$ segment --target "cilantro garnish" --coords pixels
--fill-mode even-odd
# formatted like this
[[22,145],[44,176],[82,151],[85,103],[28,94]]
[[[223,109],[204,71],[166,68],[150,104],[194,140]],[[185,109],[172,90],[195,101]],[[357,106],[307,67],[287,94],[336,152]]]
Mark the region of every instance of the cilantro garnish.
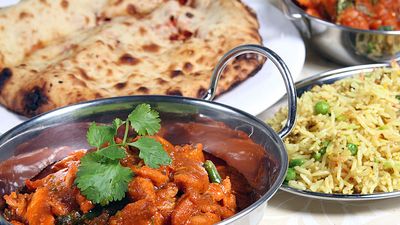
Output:
[[145,164],[152,168],[157,168],[163,165],[167,165],[171,163],[171,159],[168,154],[164,151],[162,146],[160,143],[153,139],[148,137],[143,137],[138,140],[138,141],[131,143],[127,144],[129,145],[137,148],[140,150],[139,157],[144,160]]
[[117,145],[110,145],[110,146],[103,148],[97,151],[97,154],[105,157],[112,160],[116,160],[124,158],[126,155],[125,149]]
[[116,160],[108,160],[99,155],[94,152],[85,155],[82,159],[77,173],[75,182],[81,193],[94,203],[98,204],[105,205],[112,201],[118,201],[123,199],[128,188],[128,183],[132,178],[133,174],[130,168],[124,167]]
[[128,119],[131,122],[132,126],[139,135],[153,135],[159,131],[160,127],[160,121],[159,116],[157,111],[151,110],[150,105],[146,104],[142,104],[137,107],[136,107],[134,111],[129,114]]
[[[150,105],[146,104],[140,104],[130,113],[127,120],[122,120],[118,118],[114,119],[111,126],[103,125],[91,124],[87,133],[87,140],[90,146],[96,147],[97,151],[86,154],[82,159],[76,176],[75,183],[84,196],[96,204],[107,205],[109,202],[121,200],[125,195],[129,183],[133,176],[133,172],[130,168],[124,167],[120,164],[120,160],[126,156],[125,148],[129,146],[136,147],[139,151],[139,158],[143,159],[145,164],[153,168],[157,168],[163,165],[169,165],[172,161],[159,142],[152,138],[148,137],[141,137],[132,142],[128,141],[129,128],[133,128],[139,136],[152,135],[158,132],[161,126],[158,112],[151,109]],[[118,128],[125,126],[125,131],[122,143],[116,143],[114,139],[117,134]]]
[[93,146],[99,148],[104,144],[108,143],[112,144],[114,141],[115,129],[112,128],[114,127],[106,126],[101,126],[95,125],[97,124],[93,122],[90,126],[87,133],[87,140],[90,146]]

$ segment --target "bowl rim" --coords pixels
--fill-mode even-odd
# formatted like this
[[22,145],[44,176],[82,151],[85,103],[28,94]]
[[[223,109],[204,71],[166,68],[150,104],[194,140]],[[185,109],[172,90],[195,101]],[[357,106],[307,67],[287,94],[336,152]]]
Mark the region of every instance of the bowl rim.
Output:
[[297,0],[284,0],[291,8],[295,8],[298,12],[300,12],[301,17],[305,17],[308,19],[327,26],[338,29],[351,32],[360,33],[372,34],[379,35],[383,35],[387,36],[392,35],[396,36],[399,35],[400,37],[400,30],[389,31],[373,30],[367,30],[355,28],[350,27],[336,24],[332,22],[327,21],[308,14],[299,6],[293,1]]
[[[266,130],[271,134],[270,138],[277,146],[280,150],[278,156],[281,160],[281,166],[277,167],[280,169],[275,181],[271,186],[260,198],[244,209],[238,212],[231,217],[217,223],[219,225],[224,225],[236,222],[260,207],[268,201],[280,188],[285,178],[288,165],[288,155],[282,140],[274,130],[260,119],[248,113],[236,108],[218,102],[195,98],[179,96],[155,95],[135,95],[133,96],[123,96],[99,99],[79,103],[67,106],[61,107],[33,117],[14,127],[0,136],[0,150],[3,145],[15,135],[24,134],[24,128],[27,128],[46,119],[58,116],[78,110],[82,108],[94,107],[99,105],[114,104],[120,102],[128,102],[137,99],[142,99],[144,103],[148,99],[161,100],[165,99],[169,102],[178,101],[183,104],[193,103],[197,105],[202,105],[214,110],[227,110],[244,116],[250,119]],[[0,225],[1,223],[1,217],[0,218]]]

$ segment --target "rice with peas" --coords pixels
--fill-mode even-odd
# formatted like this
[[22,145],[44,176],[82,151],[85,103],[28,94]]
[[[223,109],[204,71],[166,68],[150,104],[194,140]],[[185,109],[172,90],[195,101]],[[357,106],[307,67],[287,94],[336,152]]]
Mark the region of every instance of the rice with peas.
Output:
[[[400,67],[394,63],[390,69],[377,69],[370,73],[360,74],[350,78],[346,78],[329,85],[315,86],[309,91],[304,93],[298,100],[298,107],[297,122],[295,128],[284,140],[290,160],[286,181],[290,187],[317,192],[350,194],[357,193],[389,192],[400,189]],[[287,109],[281,109],[268,124],[278,131],[286,121]]]

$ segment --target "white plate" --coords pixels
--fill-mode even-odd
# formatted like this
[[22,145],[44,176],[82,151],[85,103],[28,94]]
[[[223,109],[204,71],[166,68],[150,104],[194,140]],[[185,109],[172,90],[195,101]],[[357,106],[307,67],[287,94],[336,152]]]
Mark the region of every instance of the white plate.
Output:
[[[265,46],[271,49],[281,56],[288,66],[294,79],[298,77],[304,64],[305,56],[305,47],[301,37],[296,29],[289,20],[287,20],[283,14],[266,0],[242,0],[257,13],[260,25],[260,32]],[[285,92],[284,84],[278,71],[270,61],[267,61],[263,68],[254,76],[248,79],[230,91],[217,98],[216,101],[241,109],[253,115],[257,115],[278,100]],[[0,133],[3,133],[27,119],[10,112],[0,105]],[[0,0],[0,7],[17,3],[19,0]]]
[[[299,33],[292,23],[276,8],[270,4],[267,0],[244,0],[242,1],[256,11],[260,25],[260,31],[263,41],[263,45],[275,51],[285,62],[288,66],[294,80],[299,76],[304,64],[305,56],[305,45]],[[220,96],[216,101],[229,105],[247,112],[253,115],[259,114],[274,103],[285,93],[286,93],[284,83],[278,70],[276,69],[271,61],[268,61],[263,67],[255,76],[248,79],[230,91]]]

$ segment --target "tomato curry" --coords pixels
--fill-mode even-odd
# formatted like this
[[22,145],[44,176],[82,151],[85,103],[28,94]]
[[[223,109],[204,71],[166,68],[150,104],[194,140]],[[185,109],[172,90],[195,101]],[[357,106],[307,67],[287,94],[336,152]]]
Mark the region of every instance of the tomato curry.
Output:
[[[185,123],[175,122],[164,124],[162,129],[158,113],[150,108],[149,104],[141,104],[123,120],[117,118],[109,125],[91,123],[87,130],[86,139],[91,149],[74,151],[66,157],[47,167],[33,178],[25,180],[25,186],[3,196],[5,203],[2,207],[4,217],[14,225],[73,225],[77,224],[98,225],[108,224],[115,225],[211,225],[232,216],[249,205],[260,197],[260,191],[268,187],[268,178],[263,171],[270,171],[266,166],[267,157],[264,148],[257,144],[243,131],[231,129],[223,123],[204,119],[200,122],[189,122]],[[17,157],[8,163],[0,163],[1,169],[19,158]],[[275,163],[268,164],[272,172]],[[176,145],[170,143],[167,139],[172,140]]]
[[400,0],[297,0],[298,4],[305,9],[306,13],[321,19],[341,25],[359,29],[372,30],[400,30]]

